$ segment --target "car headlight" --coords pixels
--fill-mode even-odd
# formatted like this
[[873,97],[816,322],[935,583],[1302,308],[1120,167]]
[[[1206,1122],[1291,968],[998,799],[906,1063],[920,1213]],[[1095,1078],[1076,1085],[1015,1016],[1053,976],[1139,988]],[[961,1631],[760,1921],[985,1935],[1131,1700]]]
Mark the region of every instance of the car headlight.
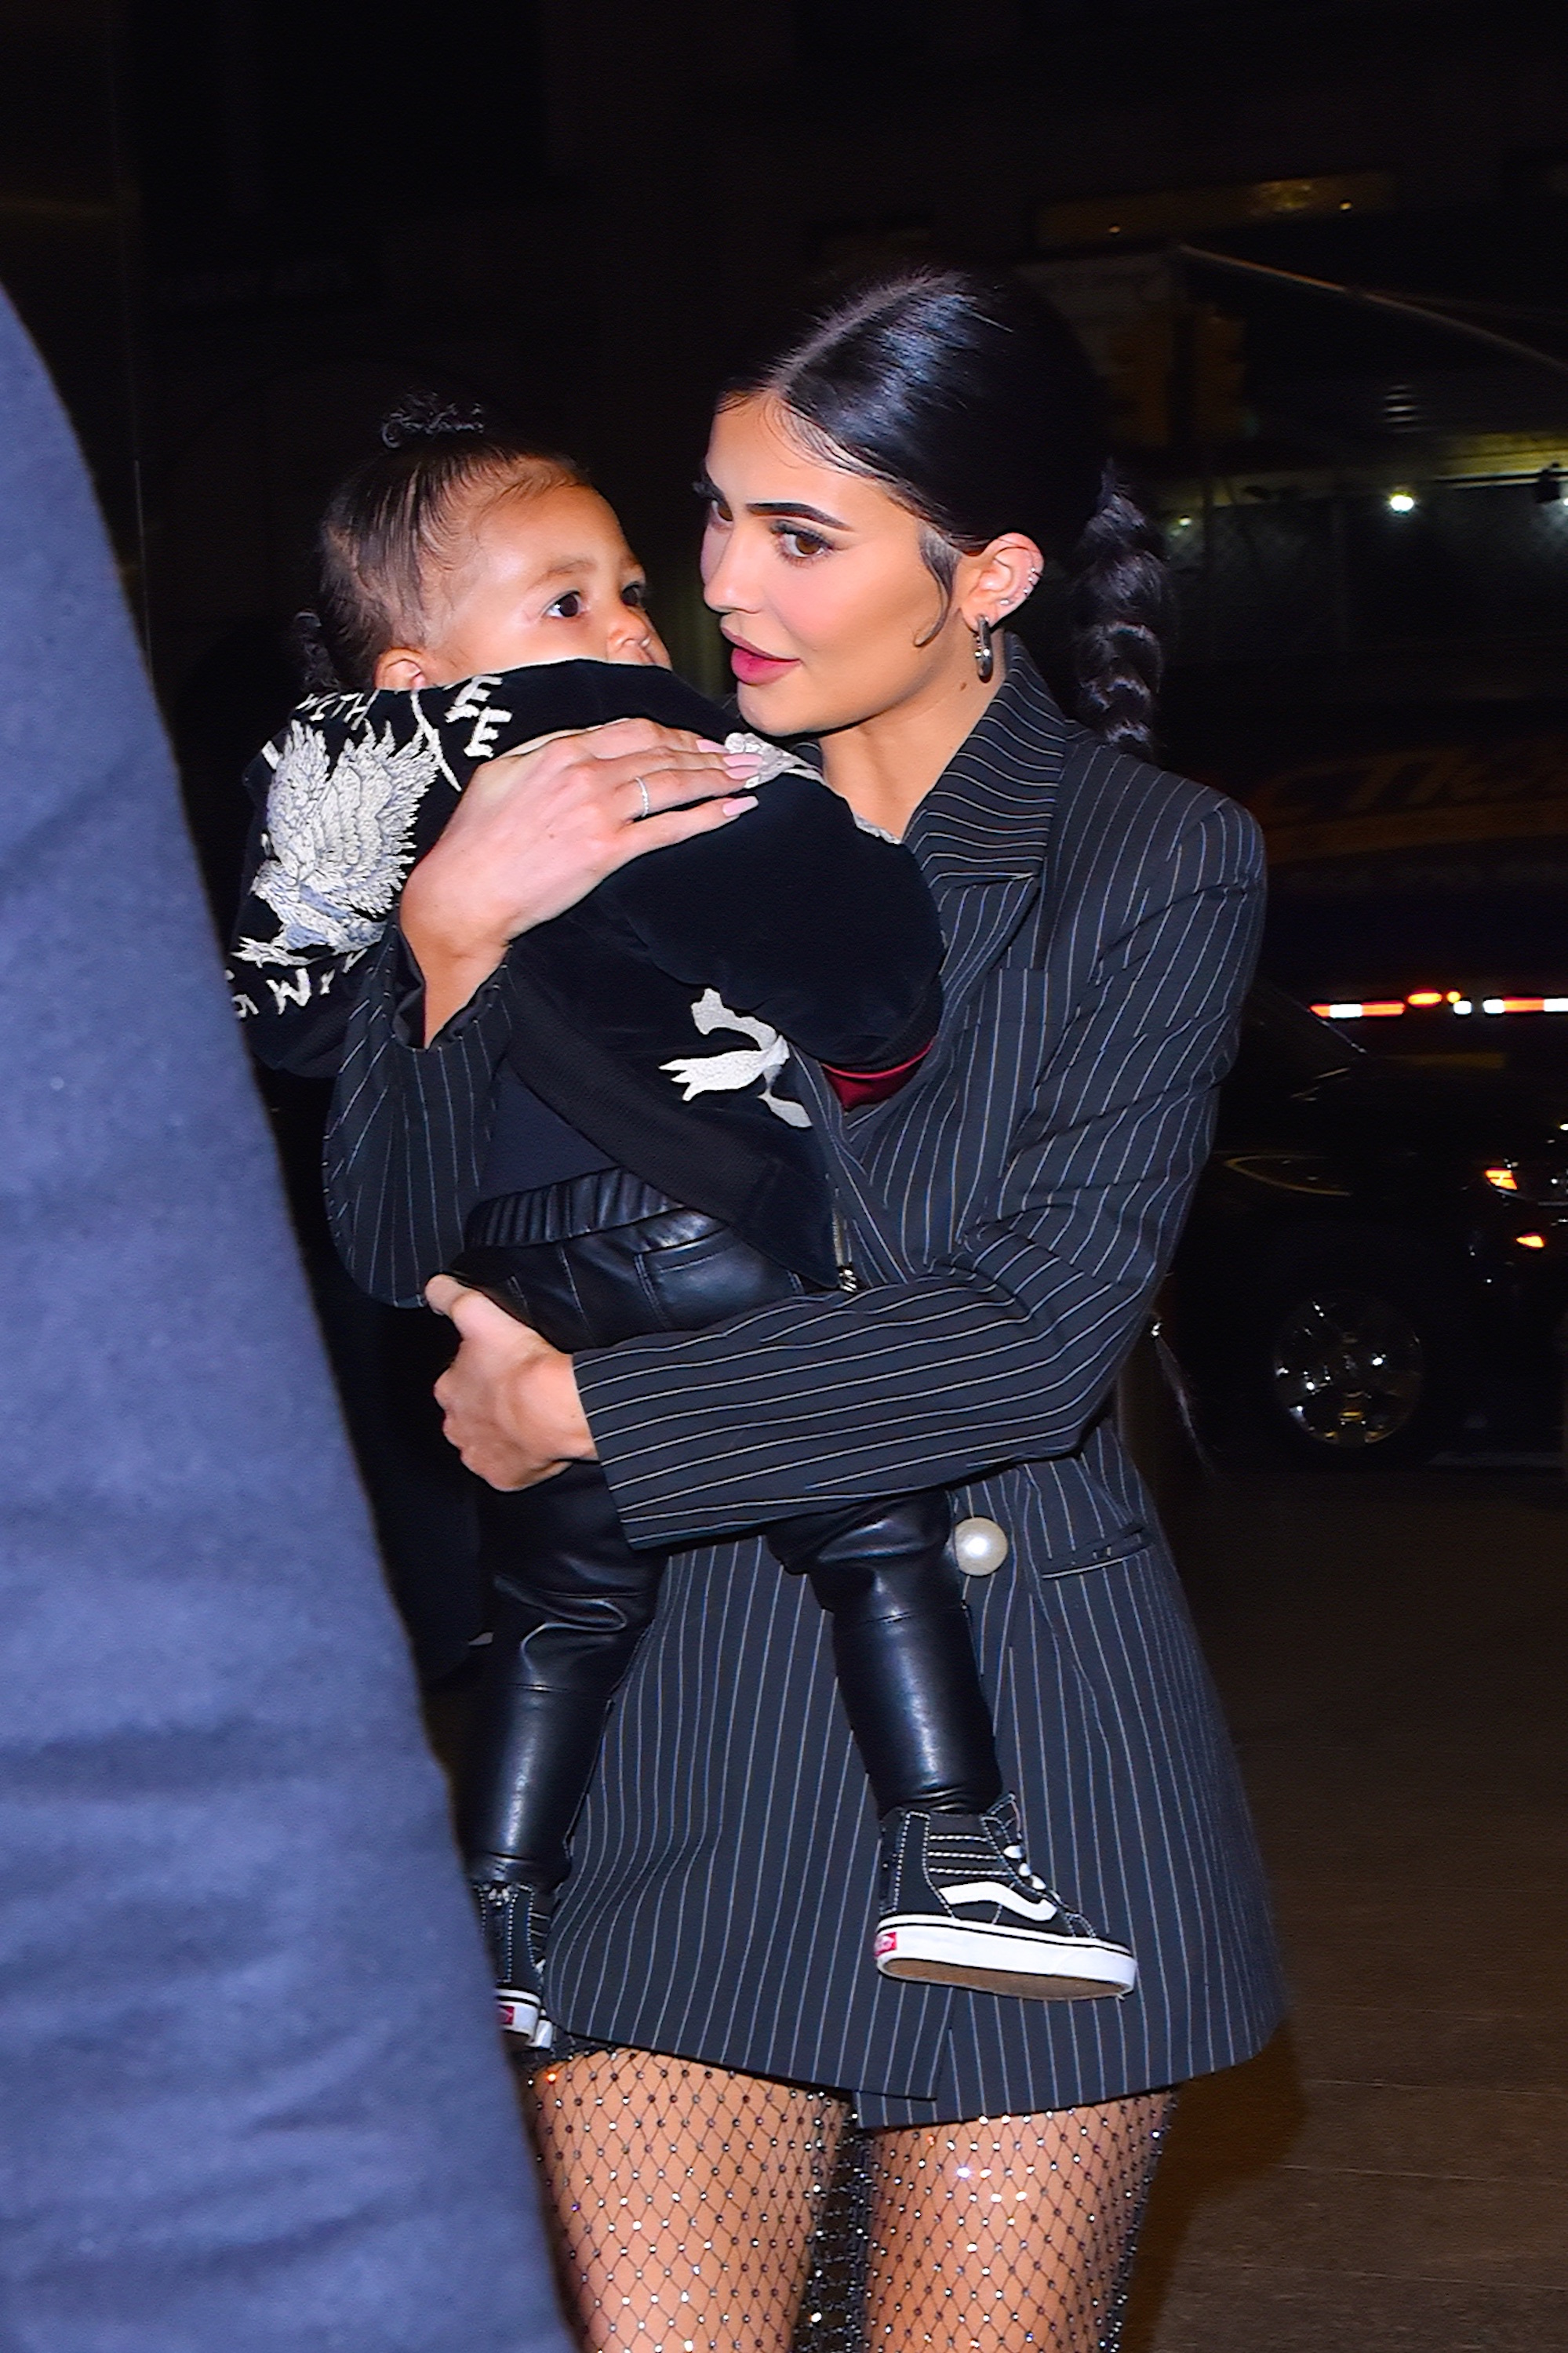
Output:
[[1499,1192],[1517,1198],[1521,1203],[1568,1208],[1568,1164],[1529,1158],[1489,1165],[1482,1172],[1488,1184]]

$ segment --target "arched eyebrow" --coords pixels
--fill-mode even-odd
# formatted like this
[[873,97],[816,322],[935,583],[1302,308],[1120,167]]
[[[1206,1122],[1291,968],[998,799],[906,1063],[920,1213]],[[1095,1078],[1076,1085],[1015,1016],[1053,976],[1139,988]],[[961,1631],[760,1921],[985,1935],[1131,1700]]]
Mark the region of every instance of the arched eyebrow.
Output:
[[[758,516],[797,517],[840,530],[846,530],[850,527],[843,520],[805,502],[791,501],[747,502],[746,512]],[[694,484],[698,495],[705,500],[725,503],[722,492],[711,480],[705,476]]]

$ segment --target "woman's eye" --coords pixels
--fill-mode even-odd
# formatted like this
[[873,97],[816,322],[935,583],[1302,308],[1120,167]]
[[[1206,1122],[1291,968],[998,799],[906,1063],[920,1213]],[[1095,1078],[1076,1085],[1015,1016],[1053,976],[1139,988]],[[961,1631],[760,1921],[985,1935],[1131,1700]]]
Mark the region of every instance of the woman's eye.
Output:
[[705,521],[709,524],[728,522],[731,519],[728,510],[723,499],[713,484],[703,480],[693,483],[694,491],[706,511]]
[[585,601],[580,591],[566,591],[546,608],[546,616],[569,619],[580,617],[586,609]]
[[787,561],[806,562],[829,550],[832,544],[820,535],[805,529],[783,524],[777,528],[775,534]]

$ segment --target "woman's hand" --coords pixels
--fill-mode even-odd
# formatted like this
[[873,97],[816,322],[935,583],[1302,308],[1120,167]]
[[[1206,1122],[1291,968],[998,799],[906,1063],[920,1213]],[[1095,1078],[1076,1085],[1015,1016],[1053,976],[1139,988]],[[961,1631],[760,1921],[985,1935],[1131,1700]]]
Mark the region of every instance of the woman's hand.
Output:
[[522,1489],[554,1474],[572,1460],[595,1460],[596,1449],[578,1398],[571,1359],[488,1299],[442,1273],[429,1283],[425,1295],[431,1308],[453,1321],[461,1334],[461,1348],[433,1392],[443,1411],[445,1434],[470,1470],[501,1491]]
[[730,754],[694,734],[638,719],[620,721],[494,760],[477,769],[442,835],[410,873],[401,899],[399,923],[425,983],[425,1039],[428,1043],[500,963],[512,938],[572,906],[618,868],[642,854],[723,827],[755,804],[745,789],[760,764],[754,754]]

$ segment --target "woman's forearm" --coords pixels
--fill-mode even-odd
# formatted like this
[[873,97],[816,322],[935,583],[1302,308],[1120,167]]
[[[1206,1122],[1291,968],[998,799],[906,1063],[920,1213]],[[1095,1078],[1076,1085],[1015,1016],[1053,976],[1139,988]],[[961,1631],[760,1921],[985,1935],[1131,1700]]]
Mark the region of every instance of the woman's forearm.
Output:
[[633,1541],[677,1544],[746,1528],[794,1511],[974,1480],[1007,1461],[1072,1451],[1107,1390],[1158,1281],[1159,1264],[1146,1259],[1141,1279],[1115,1283],[1064,1263],[1038,1267],[1034,1298],[1027,1302],[983,1278],[928,1280],[824,1303],[814,1323],[803,1301],[764,1311],[722,1335],[653,1336],[576,1360],[577,1385],[598,1451]]
[[478,1194],[493,1116],[494,1073],[511,1029],[503,972],[432,1046],[420,1046],[424,1018],[401,936],[394,928],[372,954],[350,1020],[325,1137],[324,1171],[329,1221],[341,1256],[356,1282],[374,1296],[402,1306],[418,1306],[429,1274],[461,1247],[465,1218]]
[[398,921],[406,944],[423,982],[423,1043],[428,1044],[472,997],[504,958],[509,940],[458,920],[440,896],[439,873],[434,891],[421,866],[410,875],[400,902]]

